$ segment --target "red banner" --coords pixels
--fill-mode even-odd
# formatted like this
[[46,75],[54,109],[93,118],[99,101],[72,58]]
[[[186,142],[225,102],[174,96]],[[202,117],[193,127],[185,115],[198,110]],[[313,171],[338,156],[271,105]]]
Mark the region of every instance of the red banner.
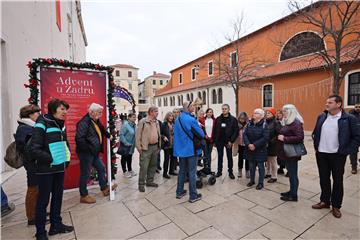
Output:
[[[76,127],[77,122],[88,112],[88,108],[91,103],[97,103],[105,107],[100,121],[107,127],[106,117],[108,113],[106,105],[106,73],[100,72],[54,68],[47,68],[41,67],[40,72],[40,80],[41,84],[40,88],[41,102],[41,108],[43,112],[47,112],[47,104],[51,98],[58,98],[64,100],[69,103],[70,108],[66,116],[65,123],[67,135],[71,150],[71,159],[70,164],[65,173],[65,189],[76,188],[79,186],[80,169],[80,164],[75,151],[76,147],[75,141]],[[104,154],[99,154],[106,167],[107,157],[106,150],[107,148],[105,140],[104,149]]]

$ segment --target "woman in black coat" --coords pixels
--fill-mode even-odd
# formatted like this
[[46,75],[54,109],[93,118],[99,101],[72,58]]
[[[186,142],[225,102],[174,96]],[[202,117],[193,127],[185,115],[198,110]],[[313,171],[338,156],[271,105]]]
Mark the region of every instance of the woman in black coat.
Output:
[[172,112],[168,112],[165,117],[164,121],[161,125],[161,131],[162,147],[164,150],[164,154],[163,173],[163,177],[168,179],[171,177],[168,175],[178,175],[174,172],[175,170],[176,163],[176,159],[173,155],[173,146],[174,132],[173,128],[174,120],[174,116]]
[[273,183],[277,181],[277,146],[278,142],[277,137],[279,134],[281,127],[281,123],[275,118],[276,112],[275,108],[270,108],[266,110],[266,124],[269,131],[269,140],[267,150],[267,155],[268,155],[266,163],[266,173],[265,178],[270,178],[267,183]]
[[17,150],[25,156],[23,164],[27,174],[27,191],[25,199],[25,206],[26,214],[28,221],[28,225],[34,225],[35,223],[36,206],[38,197],[38,179],[36,173],[35,163],[34,162],[29,155],[27,151],[26,146],[32,135],[33,129],[36,121],[40,114],[40,109],[38,106],[30,104],[25,106],[20,109],[18,124],[19,124],[16,131],[15,138],[16,146]]
[[280,131],[278,138],[279,142],[279,157],[284,160],[288,172],[290,184],[290,191],[281,193],[281,199],[285,201],[297,201],[298,199],[297,193],[298,189],[299,182],[298,177],[298,161],[301,160],[301,157],[287,157],[284,151],[284,144],[295,144],[302,143],[304,139],[303,120],[301,116],[298,112],[294,105],[288,104],[283,107],[283,111],[284,117],[282,124],[283,126]]
[[264,121],[265,112],[261,109],[255,109],[254,111],[253,118],[248,125],[244,133],[244,141],[246,148],[245,155],[249,162],[250,168],[250,181],[247,185],[249,188],[255,184],[255,177],[256,165],[259,169],[259,179],[258,184],[255,189],[259,190],[262,189],[264,185],[265,168],[264,163],[267,158],[267,146],[269,135],[265,120]]

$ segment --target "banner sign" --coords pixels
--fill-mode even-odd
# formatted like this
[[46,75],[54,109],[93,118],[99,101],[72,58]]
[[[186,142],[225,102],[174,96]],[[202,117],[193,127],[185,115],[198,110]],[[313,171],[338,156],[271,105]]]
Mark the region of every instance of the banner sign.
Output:
[[[70,108],[66,116],[65,123],[67,134],[67,138],[70,145],[71,155],[70,165],[65,172],[65,189],[76,188],[79,186],[80,169],[80,163],[75,151],[76,147],[75,141],[76,127],[77,122],[88,112],[88,108],[91,103],[98,103],[104,107],[102,116],[100,120],[103,125],[107,127],[107,110],[106,103],[107,93],[106,89],[107,83],[106,72],[78,70],[73,70],[61,68],[41,67],[40,70],[40,92],[41,98],[40,100],[42,112],[47,112],[47,103],[53,98],[58,98],[69,103]],[[104,142],[104,154],[99,154],[106,167],[107,159],[107,145],[105,140]]]

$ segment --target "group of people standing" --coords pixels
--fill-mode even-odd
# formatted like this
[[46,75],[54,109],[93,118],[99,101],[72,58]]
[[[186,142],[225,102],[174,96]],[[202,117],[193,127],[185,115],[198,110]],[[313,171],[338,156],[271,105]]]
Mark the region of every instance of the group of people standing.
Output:
[[[227,154],[229,179],[235,179],[233,171],[233,156],[238,155],[238,178],[242,177],[243,169],[245,164],[245,177],[249,178],[248,187],[255,185],[256,168],[258,171],[256,190],[264,188],[264,179],[269,178],[268,183],[276,183],[278,173],[282,172],[285,164],[290,183],[290,190],[280,194],[283,201],[298,201],[298,162],[303,154],[289,155],[287,148],[292,145],[304,145],[303,118],[293,104],[287,104],[278,112],[274,109],[255,109],[251,116],[242,111],[237,118],[231,116],[229,104],[222,104],[222,114],[215,119],[213,109],[195,112],[196,106],[192,101],[184,103],[182,109],[167,113],[162,124],[158,119],[158,107],[150,107],[147,116],[136,123],[136,115],[131,113],[119,129],[119,151],[121,150],[121,166],[126,177],[133,177],[137,175],[132,169],[132,158],[135,147],[140,154],[138,181],[139,192],[145,192],[145,187],[159,187],[154,181],[155,174],[159,167],[159,150],[164,149],[163,177],[168,179],[172,175],[177,177],[176,199],[184,197],[188,192],[184,189],[185,182],[189,181],[189,202],[193,203],[201,199],[201,195],[196,188],[196,179],[198,160],[203,159],[203,173],[211,174],[212,149],[216,147],[218,156],[216,177],[222,176],[224,149]],[[49,235],[74,231],[73,227],[63,224],[60,214],[64,187],[64,173],[70,161],[71,152],[67,139],[65,124],[65,117],[70,106],[67,102],[54,98],[48,102],[47,114],[40,114],[40,107],[33,105],[27,105],[20,109],[19,124],[15,135],[16,147],[24,156],[24,164],[27,174],[27,191],[25,203],[28,225],[36,225],[36,239],[48,239],[45,227],[47,220],[46,210],[50,201],[50,225]],[[339,219],[343,196],[343,177],[346,158],[350,154],[353,175],[357,173],[357,154],[360,143],[360,104],[349,114],[343,110],[341,96],[332,95],[327,98],[324,112],[319,115],[312,135],[315,149],[321,189],[320,202],[312,206],[313,209],[332,208],[332,214]],[[103,152],[105,138],[112,138],[100,121],[103,109],[101,105],[92,103],[84,117],[77,123],[76,134],[76,153],[80,161],[80,175],[79,182],[80,202],[90,204],[96,202],[96,198],[88,194],[87,185],[92,167],[97,170],[100,189],[104,197],[110,194],[110,187],[107,181],[105,167],[98,155]],[[334,181],[331,187],[331,175]],[[115,183],[111,189],[117,188]]]
[[[201,199],[201,194],[196,191],[196,172],[199,158],[204,160],[204,167],[201,171],[211,174],[211,159],[213,147],[216,147],[218,155],[216,177],[223,176],[223,159],[225,150],[228,162],[228,175],[230,179],[235,179],[233,171],[233,156],[238,155],[238,178],[242,177],[245,162],[245,176],[249,178],[248,187],[255,185],[256,170],[258,169],[258,178],[256,189],[261,190],[264,186],[264,178],[269,178],[268,183],[277,183],[277,174],[284,174],[283,170],[286,166],[287,172],[285,176],[289,177],[290,189],[280,194],[283,201],[298,201],[298,189],[299,185],[298,170],[298,162],[306,152],[304,140],[303,118],[293,104],[286,104],[278,112],[274,108],[262,109],[255,109],[251,116],[242,111],[236,119],[230,113],[230,107],[226,104],[222,104],[222,114],[215,119],[212,108],[207,109],[204,113],[201,109],[195,114],[195,107],[193,102],[185,102],[179,115],[166,114],[165,121],[161,124],[156,120],[159,110],[155,107],[149,108],[149,116],[139,122],[136,134],[137,141],[136,145],[140,155],[140,163],[139,190],[144,193],[145,186],[157,187],[157,184],[153,182],[160,149],[163,148],[165,152],[164,167],[164,177],[169,178],[167,172],[170,161],[170,170],[173,174],[178,160],[179,172],[176,197],[181,198],[187,194],[184,188],[185,179],[189,181],[189,201],[194,202]],[[343,176],[346,157],[350,155],[353,175],[357,173],[357,154],[360,143],[360,107],[358,103],[353,111],[346,113],[342,107],[342,98],[337,95],[332,95],[327,98],[324,113],[320,114],[312,134],[319,173],[321,190],[320,203],[313,205],[314,209],[328,208],[332,207],[332,212],[335,217],[341,217],[340,211],[343,195]],[[333,179],[333,187],[331,187],[331,175]],[[202,146],[195,144],[200,141]]]

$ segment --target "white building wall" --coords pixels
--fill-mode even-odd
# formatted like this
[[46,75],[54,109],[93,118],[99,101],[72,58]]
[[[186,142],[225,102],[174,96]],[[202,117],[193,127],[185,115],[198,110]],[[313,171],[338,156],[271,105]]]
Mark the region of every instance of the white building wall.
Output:
[[[76,5],[74,1],[61,1],[61,13],[62,31],[60,32],[56,23],[56,1],[0,1],[1,11],[1,100],[1,118],[0,123],[2,131],[1,138],[0,155],[4,156],[4,150],[12,139],[12,135],[16,129],[17,125],[16,121],[20,107],[28,103],[29,89],[24,88],[23,84],[28,82],[28,73],[27,62],[35,58],[43,57],[46,58],[58,58],[70,60],[77,62],[86,62],[85,43],[81,30],[76,11]],[[1,163],[1,171],[5,165]]]
[[[227,103],[230,107],[230,112],[234,117],[236,113],[235,104],[235,96],[234,92],[232,88],[227,86],[213,86],[205,88],[198,88],[194,90],[189,90],[161,96],[156,96],[155,99],[156,106],[159,107],[159,112],[158,119],[162,121],[164,118],[167,112],[171,111],[175,108],[182,108],[182,106],[178,104],[178,96],[183,95],[183,101],[186,102],[187,100],[187,94],[193,94],[193,99],[196,99],[200,90],[201,94],[204,90],[207,96],[206,103],[201,107],[205,112],[207,108],[212,108],[214,112],[215,118],[221,114],[221,105]],[[219,88],[221,88],[223,93],[223,102],[219,104],[220,103],[212,104],[212,96],[211,94],[213,89],[215,89],[217,93]],[[175,106],[170,106],[170,97],[175,96]],[[164,98],[168,97],[168,106],[164,106]],[[161,106],[158,105],[158,101],[159,97],[161,100]]]
[[[133,96],[136,104],[135,111],[139,112],[138,102],[139,96],[139,88],[138,69],[134,68],[124,68],[114,67],[114,73],[113,71],[114,80],[115,84],[127,89]],[[119,98],[115,99],[116,110],[118,114],[123,113],[128,113],[132,112],[132,105],[127,101],[124,99]],[[133,76],[129,77],[128,76],[128,72],[131,71]],[[119,76],[116,76],[116,71],[119,71]]]

